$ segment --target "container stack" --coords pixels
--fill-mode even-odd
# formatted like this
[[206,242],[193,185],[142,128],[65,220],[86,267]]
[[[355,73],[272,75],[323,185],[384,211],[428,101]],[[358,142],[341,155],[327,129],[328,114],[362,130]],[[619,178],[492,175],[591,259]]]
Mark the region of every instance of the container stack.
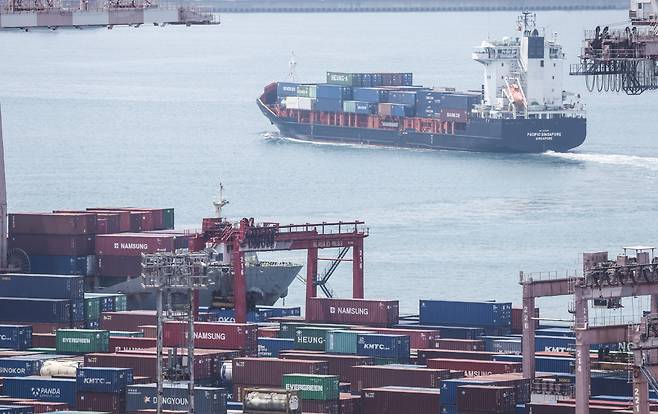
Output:
[[78,410],[105,412],[116,414],[120,414],[125,412],[126,404],[126,395],[127,387],[133,384],[133,377],[131,369],[121,368],[98,368],[84,367],[78,369],[76,375],[76,383],[77,387],[76,404]]
[[325,84],[300,84],[280,81],[277,85],[277,99],[283,108],[295,110],[368,115],[375,115],[383,119],[398,119],[411,117],[436,119],[447,122],[466,123],[472,109],[481,103],[482,98],[481,93],[461,92],[445,89],[436,90],[413,86],[413,73],[357,73],[327,72],[327,80]]
[[30,272],[41,274],[62,274],[109,277],[133,277],[139,274],[140,269],[135,259],[143,252],[150,253],[187,247],[188,235],[174,231],[174,210],[170,208],[163,209],[135,208],[90,208],[84,211],[55,211],[51,213],[15,213],[9,215],[9,247],[23,250],[29,256]]
[[43,332],[50,333],[60,328],[84,327],[85,312],[84,293],[84,278],[80,276],[27,274],[4,274],[0,280],[0,317],[5,322],[31,322],[33,332]]

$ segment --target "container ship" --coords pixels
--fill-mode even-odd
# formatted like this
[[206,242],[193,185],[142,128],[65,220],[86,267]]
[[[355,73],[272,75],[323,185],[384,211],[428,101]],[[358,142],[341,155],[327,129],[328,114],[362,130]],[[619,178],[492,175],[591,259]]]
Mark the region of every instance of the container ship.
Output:
[[278,82],[267,85],[257,101],[258,107],[283,136],[303,140],[417,148],[487,152],[538,153],[549,151],[567,151],[582,144],[586,136],[586,112],[579,98],[563,90],[562,79],[565,55],[556,39],[548,39],[536,28],[534,15],[525,12],[518,21],[522,36],[494,41],[486,40],[473,51],[472,59],[484,65],[484,84],[479,92],[459,92],[452,88],[429,88],[413,85],[413,73],[355,73],[327,72],[326,83],[308,83]]

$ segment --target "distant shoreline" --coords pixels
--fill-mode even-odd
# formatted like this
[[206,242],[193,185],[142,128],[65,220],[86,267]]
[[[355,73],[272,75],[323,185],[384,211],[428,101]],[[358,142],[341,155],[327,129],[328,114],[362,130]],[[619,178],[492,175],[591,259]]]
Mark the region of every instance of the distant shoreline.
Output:
[[443,12],[466,11],[514,11],[529,10],[534,11],[557,10],[601,10],[612,9],[619,10],[628,8],[628,0],[204,0],[201,4],[212,7],[213,11],[221,13],[341,13],[364,12]]

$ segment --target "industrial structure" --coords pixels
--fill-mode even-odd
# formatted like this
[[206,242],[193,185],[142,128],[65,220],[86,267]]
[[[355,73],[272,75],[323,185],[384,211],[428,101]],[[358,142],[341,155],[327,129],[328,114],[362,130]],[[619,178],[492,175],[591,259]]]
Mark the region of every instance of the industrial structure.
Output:
[[[341,262],[352,260],[353,290],[353,298],[364,298],[363,257],[363,242],[368,233],[362,221],[282,225],[278,223],[255,223],[253,219],[242,218],[238,223],[232,223],[218,217],[205,219],[202,233],[193,244],[200,250],[209,246],[216,252],[214,258],[230,263],[227,267],[211,257],[209,269],[219,266],[224,268],[227,274],[232,275],[232,292],[231,297],[216,298],[222,303],[235,308],[235,318],[237,323],[245,323],[249,304],[247,299],[245,255],[263,252],[298,250],[307,250],[306,294],[307,304],[309,299],[317,296],[318,286],[326,293],[330,293],[325,284]],[[331,260],[331,264],[322,277],[318,279],[318,252],[322,249],[340,249],[338,257]],[[346,259],[347,250],[352,249],[352,259]]]
[[627,25],[619,27],[605,26],[598,26],[593,30],[586,30],[579,63],[570,66],[570,75],[585,76],[587,88],[591,91],[608,92],[617,92],[622,91],[630,95],[638,95],[645,91],[658,89],[658,2],[654,0],[630,0],[629,21]]
[[[629,368],[633,384],[633,414],[649,414],[649,386],[658,392],[658,383],[655,378],[658,361],[655,356],[658,345],[658,259],[653,254],[655,248],[642,246],[624,248],[624,253],[613,260],[608,259],[608,252],[584,253],[583,258],[583,277],[573,274],[559,277],[554,273],[549,274],[521,273],[520,280],[523,290],[523,343],[532,345],[523,346],[523,377],[535,380],[535,300],[542,297],[572,296],[569,310],[574,316],[572,328],[575,334],[575,394],[576,414],[589,414],[591,373],[590,360],[590,345],[628,342],[633,351],[633,361]],[[621,298],[634,298],[649,295],[651,299],[651,311],[638,322],[615,324],[591,324],[588,314],[591,301],[609,301],[617,304]]]
[[[207,289],[211,280],[206,276],[207,257],[203,254],[191,254],[187,253],[159,253],[143,255],[143,267],[142,282],[146,288],[155,290],[156,294],[157,358],[156,377],[157,387],[157,413],[161,414],[163,409],[164,386],[166,382],[187,385],[188,397],[188,414],[194,414],[194,390],[195,386],[194,367],[194,324],[197,307],[194,299],[196,290]],[[164,324],[167,320],[186,324],[187,330],[184,336],[185,348],[181,350],[182,355],[178,355],[177,348],[169,349],[166,358],[163,351],[163,338]]]
[[32,29],[84,28],[126,26],[138,27],[144,24],[163,26],[172,24],[189,26],[194,25],[219,24],[219,20],[216,15],[204,9],[171,5],[163,6],[154,1],[144,0],[110,0],[97,2],[88,0],[83,0],[75,7],[64,6],[59,0],[2,0],[0,4],[0,29],[18,29],[28,31]]

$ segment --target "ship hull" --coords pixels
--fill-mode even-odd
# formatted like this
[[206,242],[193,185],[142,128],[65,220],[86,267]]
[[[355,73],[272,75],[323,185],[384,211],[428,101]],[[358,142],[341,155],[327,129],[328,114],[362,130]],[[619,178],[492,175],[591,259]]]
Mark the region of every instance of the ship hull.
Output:
[[[246,273],[247,294],[251,306],[259,305],[266,306],[272,306],[281,298],[287,296],[288,288],[303,266],[298,265],[268,265],[266,266],[248,266]],[[127,295],[127,305],[129,310],[153,310],[156,306],[155,296],[151,290],[147,290],[142,284],[140,278],[132,278],[109,286],[96,289],[97,293],[121,293]],[[216,278],[214,286],[208,289],[199,290],[199,305],[211,307],[213,292],[218,289],[231,291],[230,282],[221,276]]]
[[349,143],[368,145],[445,150],[510,153],[540,153],[548,151],[564,152],[577,147],[584,142],[586,135],[586,119],[573,117],[542,119],[494,119],[474,118],[451,134],[438,134],[423,133],[412,130],[405,131],[303,123],[299,123],[295,120],[278,116],[260,99],[256,102],[263,113],[279,130],[283,136],[307,141]]

